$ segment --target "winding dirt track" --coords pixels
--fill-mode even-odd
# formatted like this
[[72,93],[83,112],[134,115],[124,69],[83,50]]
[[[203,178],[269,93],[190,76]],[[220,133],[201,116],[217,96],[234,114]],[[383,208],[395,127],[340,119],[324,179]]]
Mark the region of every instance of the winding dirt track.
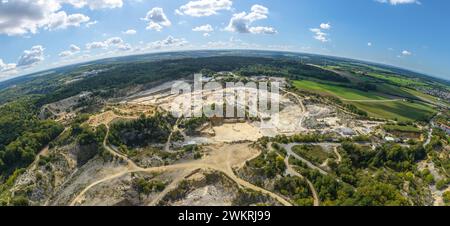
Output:
[[303,103],[303,100],[296,94],[287,90],[283,89],[281,89],[284,93],[285,91],[285,96],[288,95],[290,95],[296,98],[299,103],[300,106],[302,110],[302,112],[306,112],[306,108]]
[[320,200],[318,196],[317,192],[314,186],[311,181],[299,173],[294,169],[292,167],[289,163],[289,159],[290,155],[287,155],[284,162],[287,168],[286,171],[287,174],[291,176],[296,176],[300,178],[305,179],[312,193],[314,202],[313,203],[314,206],[320,206]]
[[[286,206],[291,206],[292,204],[279,195],[261,188],[241,179],[234,174],[233,167],[242,167],[246,161],[250,161],[260,155],[260,152],[249,147],[249,143],[241,144],[227,145],[223,144],[210,147],[211,150],[205,158],[186,163],[158,167],[146,168],[138,167],[135,163],[123,155],[118,153],[108,146],[105,138],[104,146],[107,150],[116,156],[123,158],[128,162],[128,168],[121,172],[96,181],[92,183],[85,188],[74,198],[70,204],[72,206],[82,203],[83,200],[86,193],[95,186],[105,182],[119,178],[127,174],[132,173],[144,172],[147,173],[182,170],[181,176],[198,169],[213,170],[221,172],[234,181],[241,187],[257,191],[269,196]],[[163,198],[164,193],[167,193],[171,189],[176,188],[177,183],[181,182],[184,177],[182,176],[175,179],[157,200],[150,204],[157,204],[158,201]]]
[[342,157],[338,151],[338,149],[336,145],[334,148],[333,146],[333,151],[336,155],[338,157],[337,162],[338,164],[342,162]]

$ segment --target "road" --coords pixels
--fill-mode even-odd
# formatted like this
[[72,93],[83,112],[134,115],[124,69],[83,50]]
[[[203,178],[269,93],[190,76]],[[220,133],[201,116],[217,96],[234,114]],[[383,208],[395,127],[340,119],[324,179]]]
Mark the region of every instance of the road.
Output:
[[[96,181],[92,183],[82,190],[72,201],[69,205],[73,206],[82,202],[86,193],[96,185],[119,178],[127,174],[132,173],[145,172],[145,173],[170,171],[177,170],[182,170],[181,176],[187,174],[197,169],[212,170],[218,171],[223,173],[241,187],[257,191],[269,196],[286,206],[292,206],[292,204],[284,198],[279,195],[243,180],[235,175],[233,171],[233,167],[240,167],[244,165],[246,161],[249,161],[259,156],[261,152],[248,149],[248,144],[237,144],[233,146],[217,147],[205,158],[190,162],[164,166],[148,168],[134,167],[129,167],[125,170],[121,172]],[[172,188],[176,188],[177,183],[179,183],[183,177],[177,177],[169,187]],[[111,149],[107,149],[113,152],[115,151]],[[166,193],[171,190],[165,190]],[[159,200],[164,197],[158,197]],[[119,154],[118,156],[123,156]]]
[[338,157],[337,162],[338,164],[342,162],[342,157],[338,151],[338,147],[336,146],[334,146],[333,149],[333,151],[336,155]]
[[285,95],[291,95],[295,97],[299,103],[303,113],[306,112],[306,107],[304,106],[302,98],[301,98],[296,94],[287,90],[283,89],[281,89],[284,93],[285,91]]
[[294,169],[292,167],[289,163],[289,161],[290,155],[288,154],[285,158],[285,160],[284,161],[287,168],[286,169],[286,174],[290,176],[295,176],[304,179],[307,183],[312,193],[313,197],[313,205],[316,206],[320,206],[320,200],[318,196],[317,192],[314,186],[310,180],[305,177],[304,177]]
[[140,169],[144,169],[135,164],[134,162],[125,155],[119,152],[119,151],[112,147],[107,144],[107,140],[109,135],[110,130],[108,125],[105,125],[107,129],[107,131],[105,137],[103,141],[103,146],[108,152],[114,156],[122,159],[126,161],[128,165],[128,168],[132,170]]
[[[298,145],[302,145],[305,143],[289,143],[291,144],[283,145],[283,146],[286,150],[288,154],[301,161],[306,164],[309,168],[314,169],[320,172],[321,174],[328,175],[328,173],[322,169],[313,164],[309,161],[301,157],[294,152],[292,150],[293,147]],[[331,143],[323,143],[321,144],[337,145],[339,144]],[[318,143],[314,145],[321,145]]]
[[435,118],[441,114],[442,113],[438,113],[437,115],[430,120],[430,128],[428,134],[427,140],[426,141],[423,145],[424,149],[428,144],[430,144],[432,138],[433,130],[434,126],[435,128],[435,124],[434,122]]

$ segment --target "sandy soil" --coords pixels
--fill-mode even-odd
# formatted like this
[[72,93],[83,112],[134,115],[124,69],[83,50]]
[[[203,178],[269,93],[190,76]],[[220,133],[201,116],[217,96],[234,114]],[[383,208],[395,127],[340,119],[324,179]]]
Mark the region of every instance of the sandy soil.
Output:
[[213,127],[215,132],[215,136],[210,139],[214,142],[225,142],[246,141],[256,141],[263,136],[258,128],[248,123],[240,123],[228,124],[228,123],[217,127]]

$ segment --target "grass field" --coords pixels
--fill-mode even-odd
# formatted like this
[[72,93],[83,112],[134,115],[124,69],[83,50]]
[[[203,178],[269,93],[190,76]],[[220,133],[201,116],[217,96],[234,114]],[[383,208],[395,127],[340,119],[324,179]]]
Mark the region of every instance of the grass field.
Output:
[[302,80],[303,81],[294,81],[294,86],[300,89],[306,90],[322,94],[334,95],[342,99],[353,100],[386,100],[386,98],[379,95],[373,92],[366,92],[336,85],[318,83],[318,82]]
[[394,102],[352,102],[356,107],[369,113],[369,116],[379,118],[389,119],[401,121],[411,121],[422,120],[430,118],[430,117],[437,112],[431,107],[427,105],[418,103],[411,103],[403,101],[398,101]]
[[406,132],[420,133],[421,131],[420,129],[414,126],[410,126],[394,125],[384,125],[383,127],[386,131],[391,132],[393,131]]
[[392,82],[393,83],[402,86],[426,86],[426,84],[422,82],[417,81],[412,79],[406,78],[401,77],[393,75],[389,75],[374,73],[368,73],[369,76],[380,79]]
[[[431,106],[421,103],[412,103],[401,100],[395,101],[389,101],[390,99],[377,92],[365,92],[358,90],[330,84],[324,84],[312,81],[303,81],[294,81],[294,86],[300,89],[321,94],[332,95],[337,97],[346,102],[355,106],[361,110],[365,111],[372,117],[404,121],[412,121],[426,119],[433,115],[436,111]],[[382,91],[386,88],[389,88],[389,92],[392,92],[393,87],[389,86],[384,86],[379,90]],[[399,88],[399,92],[407,92]],[[414,93],[409,93],[410,95],[414,95]],[[366,102],[363,100],[369,100]]]
[[415,96],[426,101],[433,103],[437,103],[446,104],[444,103],[443,103],[437,98],[433,96],[411,89],[407,88],[402,88],[403,91],[410,93],[410,94]]
[[303,157],[309,161],[313,162],[315,164],[319,165],[323,163],[326,159],[335,157],[333,155],[324,151],[322,147],[315,145],[297,145],[292,148],[293,152]]

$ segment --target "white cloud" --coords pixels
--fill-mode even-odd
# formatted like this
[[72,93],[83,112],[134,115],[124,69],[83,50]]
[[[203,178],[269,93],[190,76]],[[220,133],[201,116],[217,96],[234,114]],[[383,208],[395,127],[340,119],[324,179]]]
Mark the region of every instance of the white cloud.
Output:
[[214,31],[213,27],[209,24],[207,24],[205,25],[199,26],[192,29],[193,31],[200,32],[210,32]]
[[16,68],[16,64],[10,63],[4,63],[2,59],[0,59],[0,72],[7,72],[13,70],[17,69]]
[[95,49],[106,48],[109,46],[106,43],[102,42],[90,42],[92,43],[87,43],[86,45],[86,49],[90,50],[91,49]]
[[34,34],[38,32],[40,28],[45,28],[49,30],[64,28],[71,26],[78,26],[89,21],[89,17],[82,14],[72,14],[68,15],[65,11],[61,10],[65,4],[80,8],[86,6],[92,9],[111,8],[122,7],[123,3],[122,0],[38,0],[0,0],[0,34],[5,34],[10,36],[23,35],[30,33]]
[[330,35],[322,30],[330,30],[331,28],[331,27],[330,23],[321,23],[319,27],[321,28],[311,28],[310,31],[314,33],[314,39],[325,43],[330,41],[328,37]]
[[75,14],[67,15],[65,11],[60,11],[49,16],[48,23],[45,28],[51,30],[60,29],[64,29],[70,26],[73,26],[78,27],[83,23],[87,23],[90,19],[89,17],[82,14]]
[[107,39],[105,42],[108,46],[117,45],[124,43],[122,39],[119,37],[114,37]]
[[260,5],[253,5],[251,8],[251,12],[247,14],[245,11],[240,13],[234,14],[230,21],[228,26],[225,29],[226,31],[242,33],[263,34],[275,34],[278,32],[272,27],[265,27],[261,26],[251,27],[252,23],[258,20],[268,19],[269,10],[265,7]]
[[85,45],[87,50],[98,49],[106,49],[115,48],[121,50],[126,50],[131,49],[131,45],[128,45],[130,44],[124,42],[120,37],[112,37],[100,42],[94,42],[88,43]]
[[122,43],[122,44],[117,45],[117,48],[122,51],[128,51],[132,50],[132,46],[130,44],[126,43]]
[[419,4],[420,6],[421,2],[417,0],[375,0],[381,3],[388,3],[392,5],[411,4]]
[[84,25],[88,28],[98,23],[98,21],[92,21],[85,24],[87,25]]
[[86,6],[93,10],[98,9],[104,9],[108,8],[110,9],[117,8],[121,8],[123,5],[123,0],[62,0],[62,2],[68,3],[78,8],[82,8]]
[[257,27],[250,27],[249,29],[250,33],[257,34],[275,34],[278,32],[272,27],[265,27],[259,26]]
[[403,56],[408,56],[412,55],[412,52],[405,50],[403,50],[402,53]]
[[215,41],[209,42],[201,47],[208,49],[215,49],[232,48],[247,49],[251,49],[260,48],[261,46],[257,44],[244,42],[242,40],[234,38],[235,37],[229,37],[231,38],[227,41]]
[[149,49],[159,49],[168,48],[181,47],[186,45],[189,43],[183,38],[175,38],[171,36],[168,36],[166,39],[153,42],[149,43],[148,46]]
[[20,67],[27,67],[33,65],[42,61],[45,59],[44,54],[44,48],[40,45],[35,45],[37,46],[33,46],[30,50],[25,50],[21,57],[19,59],[17,66]]
[[129,30],[122,32],[123,34],[130,35],[134,35],[138,32],[137,31],[133,29],[129,29]]
[[73,44],[71,44],[70,47],[70,51],[75,52],[79,52],[81,49],[77,46]]
[[198,32],[203,32],[203,36],[205,37],[209,37],[211,34],[209,33],[214,31],[213,27],[209,24],[207,24],[205,25],[199,26],[192,29],[193,31]]
[[175,12],[180,15],[186,15],[196,17],[201,17],[210,16],[218,14],[218,11],[225,10],[231,10],[232,4],[233,4],[231,0],[196,0],[194,1],[190,1],[186,4],[182,6],[178,9]]
[[78,53],[81,49],[77,46],[73,44],[71,44],[69,48],[69,50],[63,51],[57,55],[60,57],[64,57],[63,58],[71,56]]
[[146,18],[142,18],[142,20],[147,21],[149,22],[148,26],[145,28],[149,30],[161,31],[164,27],[168,27],[172,25],[170,21],[165,14],[163,9],[158,7],[156,7],[147,12]]
[[60,53],[57,55],[60,57],[66,57],[71,56],[74,54],[70,51],[64,51]]
[[320,26],[321,29],[327,30],[331,29],[331,27],[330,23],[321,23]]

